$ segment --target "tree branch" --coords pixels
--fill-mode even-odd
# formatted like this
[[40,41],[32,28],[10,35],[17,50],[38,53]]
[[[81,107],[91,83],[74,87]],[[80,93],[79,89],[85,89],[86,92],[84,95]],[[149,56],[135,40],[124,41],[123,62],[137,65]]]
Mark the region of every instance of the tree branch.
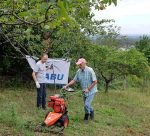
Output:
[[20,17],[15,13],[14,12],[13,10],[11,13],[4,13],[4,11],[1,15],[0,13],[0,17],[7,15],[12,16],[13,16],[17,19],[19,19],[17,20],[21,22],[18,22],[12,23],[0,22],[0,24],[7,25],[20,25],[24,24],[37,26],[38,25],[43,24],[41,23],[52,22],[50,21],[54,20],[54,16],[51,16],[51,18],[49,21],[48,16],[48,11],[51,9],[53,9],[53,6],[51,5],[49,5],[46,11],[44,17],[45,15],[45,19],[39,22],[35,23],[36,22],[31,22],[27,21]]
[[9,25],[13,26],[18,25],[23,25],[25,23],[12,23],[0,22],[1,25]]
[[21,18],[14,13],[11,14],[18,19],[20,21],[26,24],[33,25],[35,24],[30,22],[29,22]]
[[45,18],[47,21],[48,17],[48,11],[51,9],[53,9],[53,6],[51,5],[50,4],[45,13]]
[[104,76],[102,72],[101,73],[101,74],[105,81],[109,82],[113,80],[115,78],[113,73],[112,72],[108,78]]

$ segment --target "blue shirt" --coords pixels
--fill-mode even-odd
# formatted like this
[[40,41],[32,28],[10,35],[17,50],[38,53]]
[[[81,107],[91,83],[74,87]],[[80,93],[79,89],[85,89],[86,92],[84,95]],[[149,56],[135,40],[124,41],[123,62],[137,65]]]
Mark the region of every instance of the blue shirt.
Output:
[[[80,69],[76,72],[76,74],[73,80],[77,82],[80,82],[81,88],[82,86],[83,91],[89,87],[93,82],[93,81],[97,80],[96,77],[94,70],[90,67],[86,66],[84,70]],[[88,96],[93,94],[97,92],[97,85],[95,85],[88,93],[84,93],[85,96]]]

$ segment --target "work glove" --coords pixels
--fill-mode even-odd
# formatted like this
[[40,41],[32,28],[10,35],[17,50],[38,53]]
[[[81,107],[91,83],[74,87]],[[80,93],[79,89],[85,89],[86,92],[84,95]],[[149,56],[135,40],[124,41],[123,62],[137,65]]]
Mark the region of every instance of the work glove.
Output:
[[40,85],[38,81],[34,82],[36,83],[36,87],[39,88],[40,88]]

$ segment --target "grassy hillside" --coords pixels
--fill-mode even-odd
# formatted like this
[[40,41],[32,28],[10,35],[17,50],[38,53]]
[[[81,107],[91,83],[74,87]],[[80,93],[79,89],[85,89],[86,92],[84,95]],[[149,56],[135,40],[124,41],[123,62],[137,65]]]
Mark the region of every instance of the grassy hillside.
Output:
[[[130,90],[126,91],[110,91],[107,95],[102,92],[98,92],[94,100],[93,105],[95,109],[95,121],[90,121],[88,125],[83,124],[83,115],[84,117],[82,96],[79,94],[70,97],[68,103],[69,114],[70,122],[69,127],[65,129],[65,136],[150,136],[150,95],[147,93],[142,93],[136,90]],[[36,109],[36,91],[31,89],[30,91],[25,89],[18,89],[16,90],[6,89],[0,91],[0,136],[42,136],[46,136],[47,134],[38,133],[33,131],[29,128],[33,125],[43,121],[45,115],[45,111]],[[48,95],[54,94],[54,91],[48,89]],[[59,93],[59,91],[56,92]]]

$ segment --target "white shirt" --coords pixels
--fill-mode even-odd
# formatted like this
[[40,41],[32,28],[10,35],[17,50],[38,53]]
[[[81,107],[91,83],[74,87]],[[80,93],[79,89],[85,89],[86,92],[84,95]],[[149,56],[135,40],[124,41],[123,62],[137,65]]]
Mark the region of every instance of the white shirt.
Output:
[[46,68],[45,63],[42,63],[41,60],[37,62],[35,67],[33,71],[36,73],[36,78],[39,83],[45,83],[45,76]]

